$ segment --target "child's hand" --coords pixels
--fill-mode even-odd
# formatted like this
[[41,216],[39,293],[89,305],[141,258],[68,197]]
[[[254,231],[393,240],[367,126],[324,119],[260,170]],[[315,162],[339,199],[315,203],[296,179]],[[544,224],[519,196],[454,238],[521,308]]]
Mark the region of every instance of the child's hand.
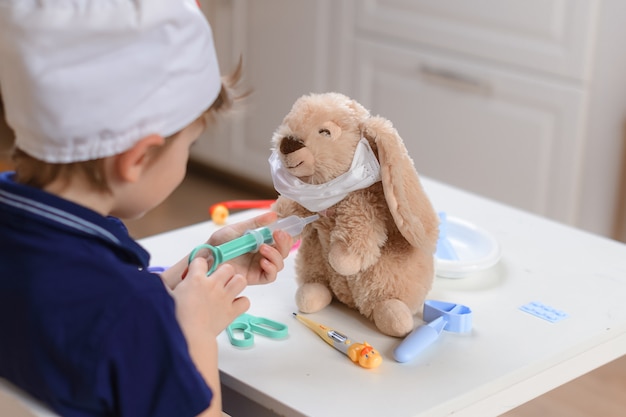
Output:
[[[284,265],[283,261],[288,255],[293,243],[292,237],[288,233],[278,230],[273,233],[274,241],[274,245],[263,244],[256,253],[250,253],[236,258],[227,262],[235,267],[235,271],[245,276],[249,285],[268,283],[275,281],[278,272],[283,269]],[[207,243],[216,246],[241,236],[245,231],[269,225],[277,220],[277,214],[273,212],[269,212],[252,219],[221,228],[212,235]]]
[[[284,268],[284,261],[293,245],[293,238],[287,233],[277,230],[273,235],[275,242],[273,246],[263,244],[256,253],[251,253],[243,255],[228,262],[235,268],[235,272],[245,276],[249,285],[274,282],[278,272]],[[207,243],[216,246],[239,237],[246,231],[271,224],[277,220],[277,213],[269,212],[255,218],[221,228],[213,234]],[[177,263],[162,273],[161,276],[167,287],[173,290],[181,283],[181,279],[187,274],[188,255]]]
[[241,275],[236,273],[232,265],[225,264],[218,267],[214,273],[207,277],[208,266],[205,258],[196,258],[190,263],[185,280],[178,284],[172,293],[176,303],[176,312],[178,320],[188,341],[206,337],[215,338],[221,332],[237,317],[247,311],[250,305],[249,300],[245,297],[238,297],[247,285],[246,279]]

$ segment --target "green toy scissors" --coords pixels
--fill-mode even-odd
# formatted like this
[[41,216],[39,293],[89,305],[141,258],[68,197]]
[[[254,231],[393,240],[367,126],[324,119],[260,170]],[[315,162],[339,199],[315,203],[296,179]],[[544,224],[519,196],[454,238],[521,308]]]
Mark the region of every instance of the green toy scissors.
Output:
[[258,317],[248,314],[242,314],[233,321],[226,329],[229,339],[231,344],[238,347],[251,347],[254,343],[254,337],[253,332],[273,339],[278,339],[285,338],[288,334],[288,325],[262,317]]

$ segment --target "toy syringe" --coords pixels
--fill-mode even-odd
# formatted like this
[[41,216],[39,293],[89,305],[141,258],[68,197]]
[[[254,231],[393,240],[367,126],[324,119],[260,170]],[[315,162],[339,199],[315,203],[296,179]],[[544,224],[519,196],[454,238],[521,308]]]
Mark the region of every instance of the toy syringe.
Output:
[[209,265],[208,275],[214,272],[218,265],[222,263],[247,253],[254,252],[264,243],[270,244],[274,243],[273,232],[280,229],[295,237],[299,235],[307,224],[311,223],[321,217],[317,214],[302,218],[294,215],[281,219],[267,226],[262,227],[246,231],[242,236],[233,240],[217,246],[206,244],[199,245],[192,251],[189,257],[188,263],[197,256],[201,256],[206,257]]
[[354,362],[364,368],[376,368],[382,363],[382,356],[372,346],[367,343],[354,343],[345,335],[296,313],[292,313],[294,317],[316,333],[327,343],[333,347],[346,355]]

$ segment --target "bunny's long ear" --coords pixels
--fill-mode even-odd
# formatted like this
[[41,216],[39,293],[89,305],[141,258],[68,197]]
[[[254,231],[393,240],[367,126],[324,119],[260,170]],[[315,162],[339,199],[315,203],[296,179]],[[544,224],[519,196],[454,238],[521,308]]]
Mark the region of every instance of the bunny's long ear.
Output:
[[363,124],[363,134],[377,154],[381,168],[381,174],[385,197],[392,216],[400,232],[412,246],[434,251],[436,245],[438,233],[438,218],[429,200],[424,191],[413,163],[402,140],[390,121],[381,117],[368,117]]

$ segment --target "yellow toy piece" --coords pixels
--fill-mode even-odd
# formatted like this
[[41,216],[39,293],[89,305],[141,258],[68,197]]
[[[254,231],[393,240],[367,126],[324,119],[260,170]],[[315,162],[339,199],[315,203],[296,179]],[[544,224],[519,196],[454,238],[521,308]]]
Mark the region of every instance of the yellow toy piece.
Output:
[[358,363],[362,367],[370,369],[378,367],[382,362],[382,356],[370,345],[366,342],[362,343],[355,343],[351,344],[348,348],[348,356],[353,362]]
[[215,224],[220,225],[224,225],[229,215],[229,211],[227,207],[222,204],[218,204],[213,207],[213,208],[211,212],[211,219]]

